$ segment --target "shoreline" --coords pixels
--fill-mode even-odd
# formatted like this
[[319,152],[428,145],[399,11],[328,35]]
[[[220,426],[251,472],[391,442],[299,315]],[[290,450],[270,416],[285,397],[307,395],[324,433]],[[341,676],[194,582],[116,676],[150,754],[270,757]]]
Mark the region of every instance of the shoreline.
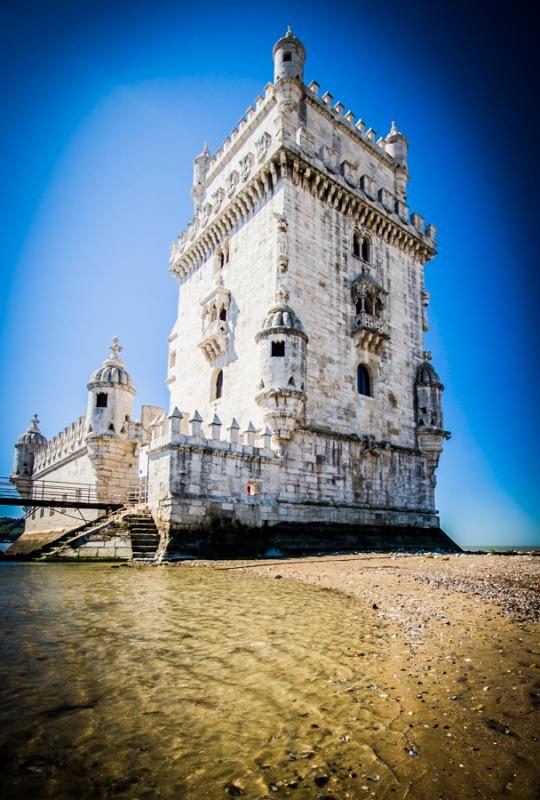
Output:
[[[540,791],[540,765],[537,757],[540,734],[540,561],[533,556],[423,555],[350,554],[277,560],[270,563],[258,561],[184,561],[183,569],[206,567],[270,579],[305,583],[323,590],[345,594],[356,602],[371,630],[366,639],[358,641],[353,630],[349,642],[344,642],[344,662],[365,662],[370,638],[378,636],[381,629],[388,629],[391,646],[374,691],[386,704],[398,698],[402,711],[392,725],[414,743],[410,752],[425,761],[427,771],[437,766],[438,779],[447,781],[445,796],[454,800],[472,797],[495,798],[504,797],[537,798]],[[473,789],[475,770],[482,770],[482,788]]]

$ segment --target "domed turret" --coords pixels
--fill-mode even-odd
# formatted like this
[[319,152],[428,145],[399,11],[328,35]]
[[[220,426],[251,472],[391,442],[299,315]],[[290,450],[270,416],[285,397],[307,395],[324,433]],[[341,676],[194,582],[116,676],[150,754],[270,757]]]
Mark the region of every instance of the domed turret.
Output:
[[385,139],[385,147],[386,151],[393,159],[396,164],[395,177],[396,194],[400,200],[406,201],[407,191],[407,185],[409,177],[408,168],[408,140],[398,129],[395,122],[393,120],[391,128]]
[[192,195],[196,211],[200,208],[204,195],[204,183],[211,163],[214,160],[210,153],[207,142],[205,142],[203,150],[194,160],[193,171],[193,178]]
[[300,80],[303,84],[304,78],[304,65],[306,58],[306,52],[304,47],[300,40],[294,36],[289,25],[286,35],[277,41],[273,49],[274,67],[274,82],[283,79],[295,79]]
[[87,387],[89,392],[86,417],[89,435],[128,435],[128,424],[131,419],[133,400],[135,389],[132,379],[125,369],[125,365],[120,357],[121,347],[118,338],[114,337],[109,348],[111,354],[96,371],[92,374]]
[[306,369],[306,347],[308,338],[300,321],[291,307],[287,305],[288,295],[283,289],[276,294],[276,304],[271,307],[267,313],[262,326],[256,337],[260,350],[260,367],[261,377],[256,401],[264,410],[264,418],[277,440],[285,440],[291,438],[293,432],[303,420],[304,416],[306,398],[304,385]]
[[41,432],[39,426],[39,420],[36,413],[32,419],[29,426],[23,434],[19,437],[15,446],[15,456],[12,477],[30,477],[33,472],[35,453],[42,446],[47,445],[47,439]]
[[424,355],[424,360],[418,367],[415,382],[417,410],[417,426],[419,431],[428,429],[442,431],[443,427],[442,410],[442,394],[443,388],[438,375],[430,362],[431,354],[427,351]]

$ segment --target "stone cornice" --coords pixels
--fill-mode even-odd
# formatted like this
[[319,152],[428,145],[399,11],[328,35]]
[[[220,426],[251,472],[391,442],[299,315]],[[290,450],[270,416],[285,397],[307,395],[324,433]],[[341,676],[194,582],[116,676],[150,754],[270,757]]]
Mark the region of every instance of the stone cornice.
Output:
[[320,200],[369,230],[388,243],[410,254],[422,264],[436,255],[436,249],[411,224],[405,225],[396,214],[391,214],[382,208],[377,208],[378,203],[367,198],[359,187],[354,190],[343,185],[335,178],[315,167],[301,155],[284,146],[272,156],[227,205],[214,221],[210,223],[198,233],[183,251],[178,244],[173,245],[170,262],[170,271],[182,279],[213,253],[216,247],[239,223],[245,219],[264,197],[276,188],[281,179],[290,179],[294,185],[300,185]]
[[[324,436],[338,440],[361,444],[367,441],[366,436],[353,433],[346,433],[336,432],[323,427],[305,425],[299,428],[299,432],[306,435],[316,437]],[[422,455],[420,448],[397,445],[385,440],[372,442],[375,449],[388,450],[405,453],[409,455]]]
[[[150,448],[148,452],[149,458],[171,451],[187,451],[213,455],[224,458],[240,460],[244,462],[262,461],[273,462],[281,462],[281,457],[275,454],[271,455],[262,448],[252,447],[249,452],[229,449],[202,442],[187,442],[183,443],[166,442]],[[229,443],[222,440],[219,444],[224,445],[229,445]],[[243,448],[243,445],[238,445],[239,448]]]
[[379,506],[366,503],[344,502],[323,499],[303,498],[288,498],[278,497],[276,503],[283,505],[318,506],[356,509],[370,511],[379,511],[401,513],[409,513],[420,514],[428,516],[434,516],[438,514],[438,511],[424,508],[404,506]]

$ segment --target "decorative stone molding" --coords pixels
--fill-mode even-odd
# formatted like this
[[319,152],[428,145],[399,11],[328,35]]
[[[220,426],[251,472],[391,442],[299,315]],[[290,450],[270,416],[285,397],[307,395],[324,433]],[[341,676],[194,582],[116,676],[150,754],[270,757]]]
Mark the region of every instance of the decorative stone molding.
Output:
[[289,250],[287,233],[288,225],[285,215],[277,215],[277,262],[278,272],[283,273],[287,272],[289,259]]
[[[259,170],[224,208],[218,216],[190,243],[191,233],[181,235],[171,249],[170,270],[180,277],[186,276],[211,254],[217,244],[243,220],[263,197],[275,188],[280,180],[289,178],[293,182],[364,227],[388,243],[414,256],[420,263],[424,263],[435,255],[434,243],[423,232],[423,220],[416,214],[411,215],[411,224],[405,224],[396,213],[382,212],[378,203],[374,205],[364,199],[359,191],[355,192],[340,184],[336,178],[331,178],[283,147]],[[375,197],[376,191],[371,178],[365,174],[362,178],[362,188],[369,201],[369,192]]]
[[252,153],[248,153],[239,161],[240,175],[242,182],[245,182],[249,178],[255,158]]
[[384,316],[386,291],[365,271],[353,281],[351,288],[352,298],[356,308],[356,312],[354,316],[351,334],[356,345],[360,349],[376,354],[380,353],[383,343],[390,338]]
[[202,308],[202,339],[199,346],[209,363],[213,363],[218,358],[226,354],[228,344],[230,337],[230,327],[227,318],[230,308],[230,291],[218,286],[201,304]]
[[342,161],[342,170],[344,178],[348,185],[354,188],[358,188],[358,166],[355,162],[350,159]]
[[255,142],[256,154],[257,160],[260,164],[260,162],[264,161],[267,152],[271,143],[272,137],[268,132],[264,132]]

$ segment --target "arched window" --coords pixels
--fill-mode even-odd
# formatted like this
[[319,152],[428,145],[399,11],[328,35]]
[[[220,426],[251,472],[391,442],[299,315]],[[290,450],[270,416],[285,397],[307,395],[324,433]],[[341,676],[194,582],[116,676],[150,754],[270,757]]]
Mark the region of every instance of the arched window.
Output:
[[356,301],[355,308],[355,313],[358,315],[362,313],[362,302],[360,298]]
[[362,259],[366,262],[371,262],[371,243],[368,237],[366,236],[362,239],[361,251],[361,255]]
[[223,393],[223,371],[219,370],[216,377],[215,382],[215,399],[221,398]]
[[105,393],[97,393],[96,398],[96,407],[101,408],[105,408],[107,407],[108,397],[107,393],[103,392]]
[[373,315],[373,300],[371,294],[367,293],[366,294],[364,298],[364,309],[367,314],[372,315]]
[[364,364],[359,364],[357,368],[357,392],[362,395],[367,396],[371,396],[371,381],[369,372],[367,368]]
[[223,308],[222,306],[219,317],[221,321],[226,321],[227,317],[227,310],[224,306]]
[[383,313],[383,304],[381,299],[377,298],[375,302],[375,314],[377,318],[381,318]]
[[353,237],[353,254],[356,258],[361,256],[361,247],[360,236],[358,232],[354,230]]

